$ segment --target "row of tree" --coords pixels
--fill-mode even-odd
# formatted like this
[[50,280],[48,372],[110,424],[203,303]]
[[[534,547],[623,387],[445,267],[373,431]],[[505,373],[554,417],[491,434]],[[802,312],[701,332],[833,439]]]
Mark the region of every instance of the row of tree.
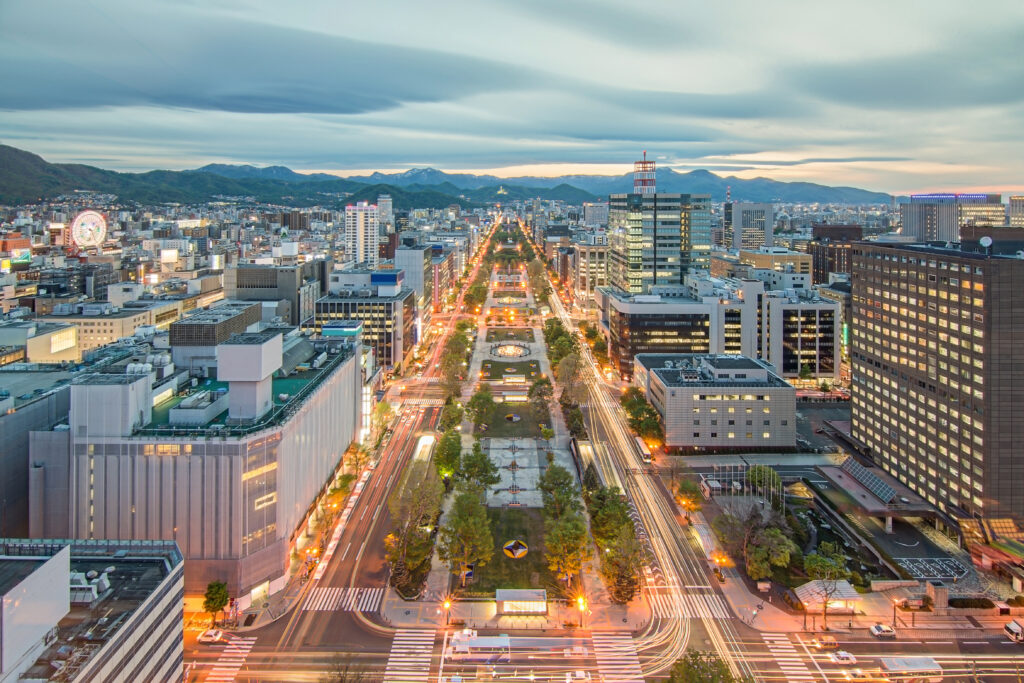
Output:
[[591,551],[586,522],[582,516],[582,505],[573,475],[568,470],[550,461],[543,474],[538,478],[537,487],[542,493],[545,521],[545,555],[549,568],[560,581],[564,581],[567,596],[573,593],[574,579],[578,579],[584,562],[590,557]]
[[642,391],[636,387],[629,387],[620,398],[621,404],[626,412],[629,427],[643,439],[660,443],[664,441],[664,432],[661,422],[661,417],[657,411],[646,399]]
[[630,602],[640,589],[640,573],[645,554],[643,547],[636,536],[635,527],[629,515],[629,506],[622,492],[616,487],[602,486],[594,466],[590,463],[584,473],[584,497],[590,517],[592,533],[600,551],[602,577],[613,601],[622,604]]
[[585,438],[587,433],[582,412],[579,405],[587,394],[584,376],[584,362],[580,354],[577,340],[557,318],[550,318],[545,323],[543,331],[549,360],[554,368],[555,379],[560,391],[559,402],[569,433],[578,438]]

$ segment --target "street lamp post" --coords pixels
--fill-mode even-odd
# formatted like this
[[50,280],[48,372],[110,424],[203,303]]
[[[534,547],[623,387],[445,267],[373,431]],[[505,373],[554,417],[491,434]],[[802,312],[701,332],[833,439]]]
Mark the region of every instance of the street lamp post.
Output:
[[577,606],[579,610],[580,614],[580,627],[583,628],[584,622],[584,613],[586,604],[585,599],[582,595],[577,597]]
[[443,603],[443,607],[445,612],[446,620],[446,626],[450,624],[450,611],[452,604],[450,600],[445,600]]
[[893,599],[893,614],[892,625],[895,630],[896,627],[896,611],[898,603],[898,599]]

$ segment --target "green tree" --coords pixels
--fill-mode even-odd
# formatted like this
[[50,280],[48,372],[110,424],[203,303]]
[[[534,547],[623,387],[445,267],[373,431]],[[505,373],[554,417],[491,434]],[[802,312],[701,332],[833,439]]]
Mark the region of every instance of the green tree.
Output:
[[558,365],[562,359],[572,353],[573,348],[571,340],[566,336],[559,336],[551,343],[548,354],[551,362]]
[[830,542],[821,542],[815,551],[805,556],[803,560],[805,570],[808,576],[820,582],[822,597],[823,628],[827,631],[827,606],[829,601],[838,589],[839,582],[849,578],[850,573],[846,565],[846,558],[839,544]]
[[549,465],[537,480],[537,488],[541,491],[546,515],[552,519],[556,519],[564,515],[580,511],[582,507],[578,499],[573,475],[563,467],[556,465]]
[[712,527],[721,542],[734,557],[743,556],[745,567],[749,562],[749,552],[752,546],[752,539],[763,527],[763,521],[759,512],[751,507],[745,517],[741,518],[728,512],[721,514],[712,521]]
[[670,671],[668,681],[670,683],[741,683],[741,679],[736,678],[732,673],[727,664],[714,652],[705,652],[689,648],[684,656],[677,660]]
[[553,429],[547,427],[543,427],[540,431],[541,431],[541,438],[548,442],[554,437],[555,433]]
[[382,400],[374,408],[372,419],[372,427],[374,432],[380,433],[386,426],[394,417],[394,410],[392,406],[389,402]]
[[600,479],[595,466],[593,462],[589,462],[584,470],[582,483],[585,494],[589,496],[601,486]]
[[578,438],[586,438],[587,432],[582,411],[578,405],[571,404],[564,411],[565,418],[567,427],[571,435]]
[[394,530],[385,538],[386,557],[391,567],[391,582],[397,589],[408,591],[412,577],[429,561],[432,546],[431,537],[427,527],[433,524],[439,514],[443,487],[435,473],[428,463],[418,461],[410,464],[398,486],[388,499],[388,506]]
[[746,570],[749,577],[754,580],[760,580],[771,576],[772,567],[785,567],[789,565],[791,556],[799,552],[797,546],[779,528],[769,527],[758,531],[753,537],[746,559]]
[[781,487],[781,479],[777,472],[771,467],[764,465],[753,465],[746,471],[746,481],[756,489],[761,492],[772,491],[778,491]]
[[450,353],[444,353],[441,358],[440,363],[440,384],[446,399],[453,399],[461,396],[462,388],[465,376],[464,356]]
[[495,406],[493,394],[488,383],[482,383],[478,389],[469,400],[466,405],[466,409],[473,423],[478,427],[491,417]]
[[457,403],[453,401],[449,401],[443,407],[439,422],[439,426],[443,432],[456,428],[462,421],[464,414],[464,409]]
[[636,423],[635,427],[636,433],[644,439],[652,442],[661,443],[664,441],[664,433],[661,423],[660,416],[654,408],[648,405],[644,409]]
[[558,383],[562,390],[561,399],[578,405],[585,394],[585,385],[583,381],[583,363],[579,355],[575,353],[569,353],[558,362],[555,373]]
[[215,626],[216,620],[216,615],[222,611],[227,605],[229,601],[229,595],[226,583],[221,581],[211,581],[207,587],[204,597],[203,609],[211,615],[212,622]]
[[799,375],[799,379],[804,380],[808,380],[813,379],[814,371],[813,367],[809,364],[805,364],[800,368]]
[[553,396],[553,387],[549,378],[545,377],[540,377],[532,383],[528,392],[528,397],[536,415],[541,416],[547,413],[549,405]]
[[593,491],[590,496],[588,507],[591,519],[591,530],[598,545],[603,547],[611,543],[614,538],[625,528],[633,529],[633,523],[629,516],[629,506],[622,497],[622,492],[616,487],[606,487],[602,486]]
[[590,555],[590,547],[588,542],[586,525],[581,515],[572,511],[557,518],[549,518],[545,523],[545,555],[549,568],[561,580],[565,580],[567,592],[572,583],[572,578],[580,573],[583,563]]
[[446,479],[457,473],[460,469],[462,445],[460,433],[453,429],[449,429],[442,436],[435,449],[433,460],[436,472],[442,479]]
[[696,511],[701,509],[703,500],[703,494],[698,483],[691,478],[681,478],[677,486],[676,495],[681,501],[685,501],[684,507],[689,511]]
[[475,441],[471,452],[463,456],[459,469],[460,478],[485,490],[501,481],[497,466],[483,451],[479,441]]
[[448,563],[452,572],[460,576],[461,586],[465,585],[464,567],[469,564],[484,566],[493,556],[494,543],[486,510],[477,493],[465,490],[457,495],[447,516],[447,520],[440,530],[439,535],[438,553],[440,558]]
[[620,402],[629,417],[634,418],[639,418],[645,408],[648,404],[642,390],[637,387],[629,387],[620,398]]
[[603,547],[601,569],[612,601],[621,604],[629,603],[640,589],[640,574],[644,556],[643,548],[636,536],[633,527],[622,527],[610,544]]

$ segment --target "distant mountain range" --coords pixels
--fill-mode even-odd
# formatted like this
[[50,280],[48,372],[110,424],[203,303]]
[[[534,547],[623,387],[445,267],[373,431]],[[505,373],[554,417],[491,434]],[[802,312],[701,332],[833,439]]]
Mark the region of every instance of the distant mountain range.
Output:
[[[764,202],[874,204],[891,202],[892,195],[850,187],[836,187],[804,182],[783,182],[765,178],[744,179],[733,176],[723,177],[705,170],[698,170],[682,173],[669,168],[661,168],[656,171],[657,191],[671,193],[710,194],[715,202],[725,201],[727,188],[731,188],[732,199],[739,201]],[[397,186],[429,186],[447,183],[463,191],[499,185],[511,191],[512,187],[551,188],[569,186],[590,194],[603,197],[613,193],[632,192],[632,173],[615,176],[593,175],[571,175],[555,177],[528,177],[501,178],[491,175],[451,174],[432,168],[421,168],[393,174],[375,173],[368,176],[351,176],[348,180],[387,184]]]
[[[339,206],[356,201],[375,201],[379,194],[391,194],[395,209],[440,208],[453,204],[469,207],[490,203],[536,198],[578,203],[596,200],[611,193],[632,191],[632,175],[499,178],[491,175],[449,174],[432,168],[414,169],[401,173],[342,178],[327,173],[301,174],[282,166],[258,167],[247,165],[211,164],[195,170],[122,173],[79,164],[51,164],[35,154],[0,144],[0,204],[11,205],[31,203],[82,190],[114,194],[122,200],[149,204],[172,203],[200,203],[224,197],[249,197],[254,201],[292,206]],[[733,177],[723,178],[707,171],[677,172],[663,167],[656,173],[659,192],[709,193],[715,201],[723,201],[729,185],[735,200],[758,201],[872,204],[892,201],[890,195],[846,187],[832,187],[808,183],[785,183],[762,178],[746,180]]]

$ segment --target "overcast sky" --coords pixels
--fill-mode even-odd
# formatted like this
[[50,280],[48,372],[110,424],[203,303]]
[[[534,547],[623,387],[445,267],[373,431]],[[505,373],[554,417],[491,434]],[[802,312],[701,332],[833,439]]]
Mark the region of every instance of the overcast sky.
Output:
[[623,173],[642,150],[678,170],[705,168],[720,174],[845,184],[892,192],[1024,188],[1024,2],[868,1],[845,2],[524,0],[321,2],[309,1],[185,0],[0,0],[0,141],[58,161],[73,161],[121,170],[180,169],[216,162],[286,165],[297,170],[356,172],[430,166],[447,170],[485,170],[499,174]]

